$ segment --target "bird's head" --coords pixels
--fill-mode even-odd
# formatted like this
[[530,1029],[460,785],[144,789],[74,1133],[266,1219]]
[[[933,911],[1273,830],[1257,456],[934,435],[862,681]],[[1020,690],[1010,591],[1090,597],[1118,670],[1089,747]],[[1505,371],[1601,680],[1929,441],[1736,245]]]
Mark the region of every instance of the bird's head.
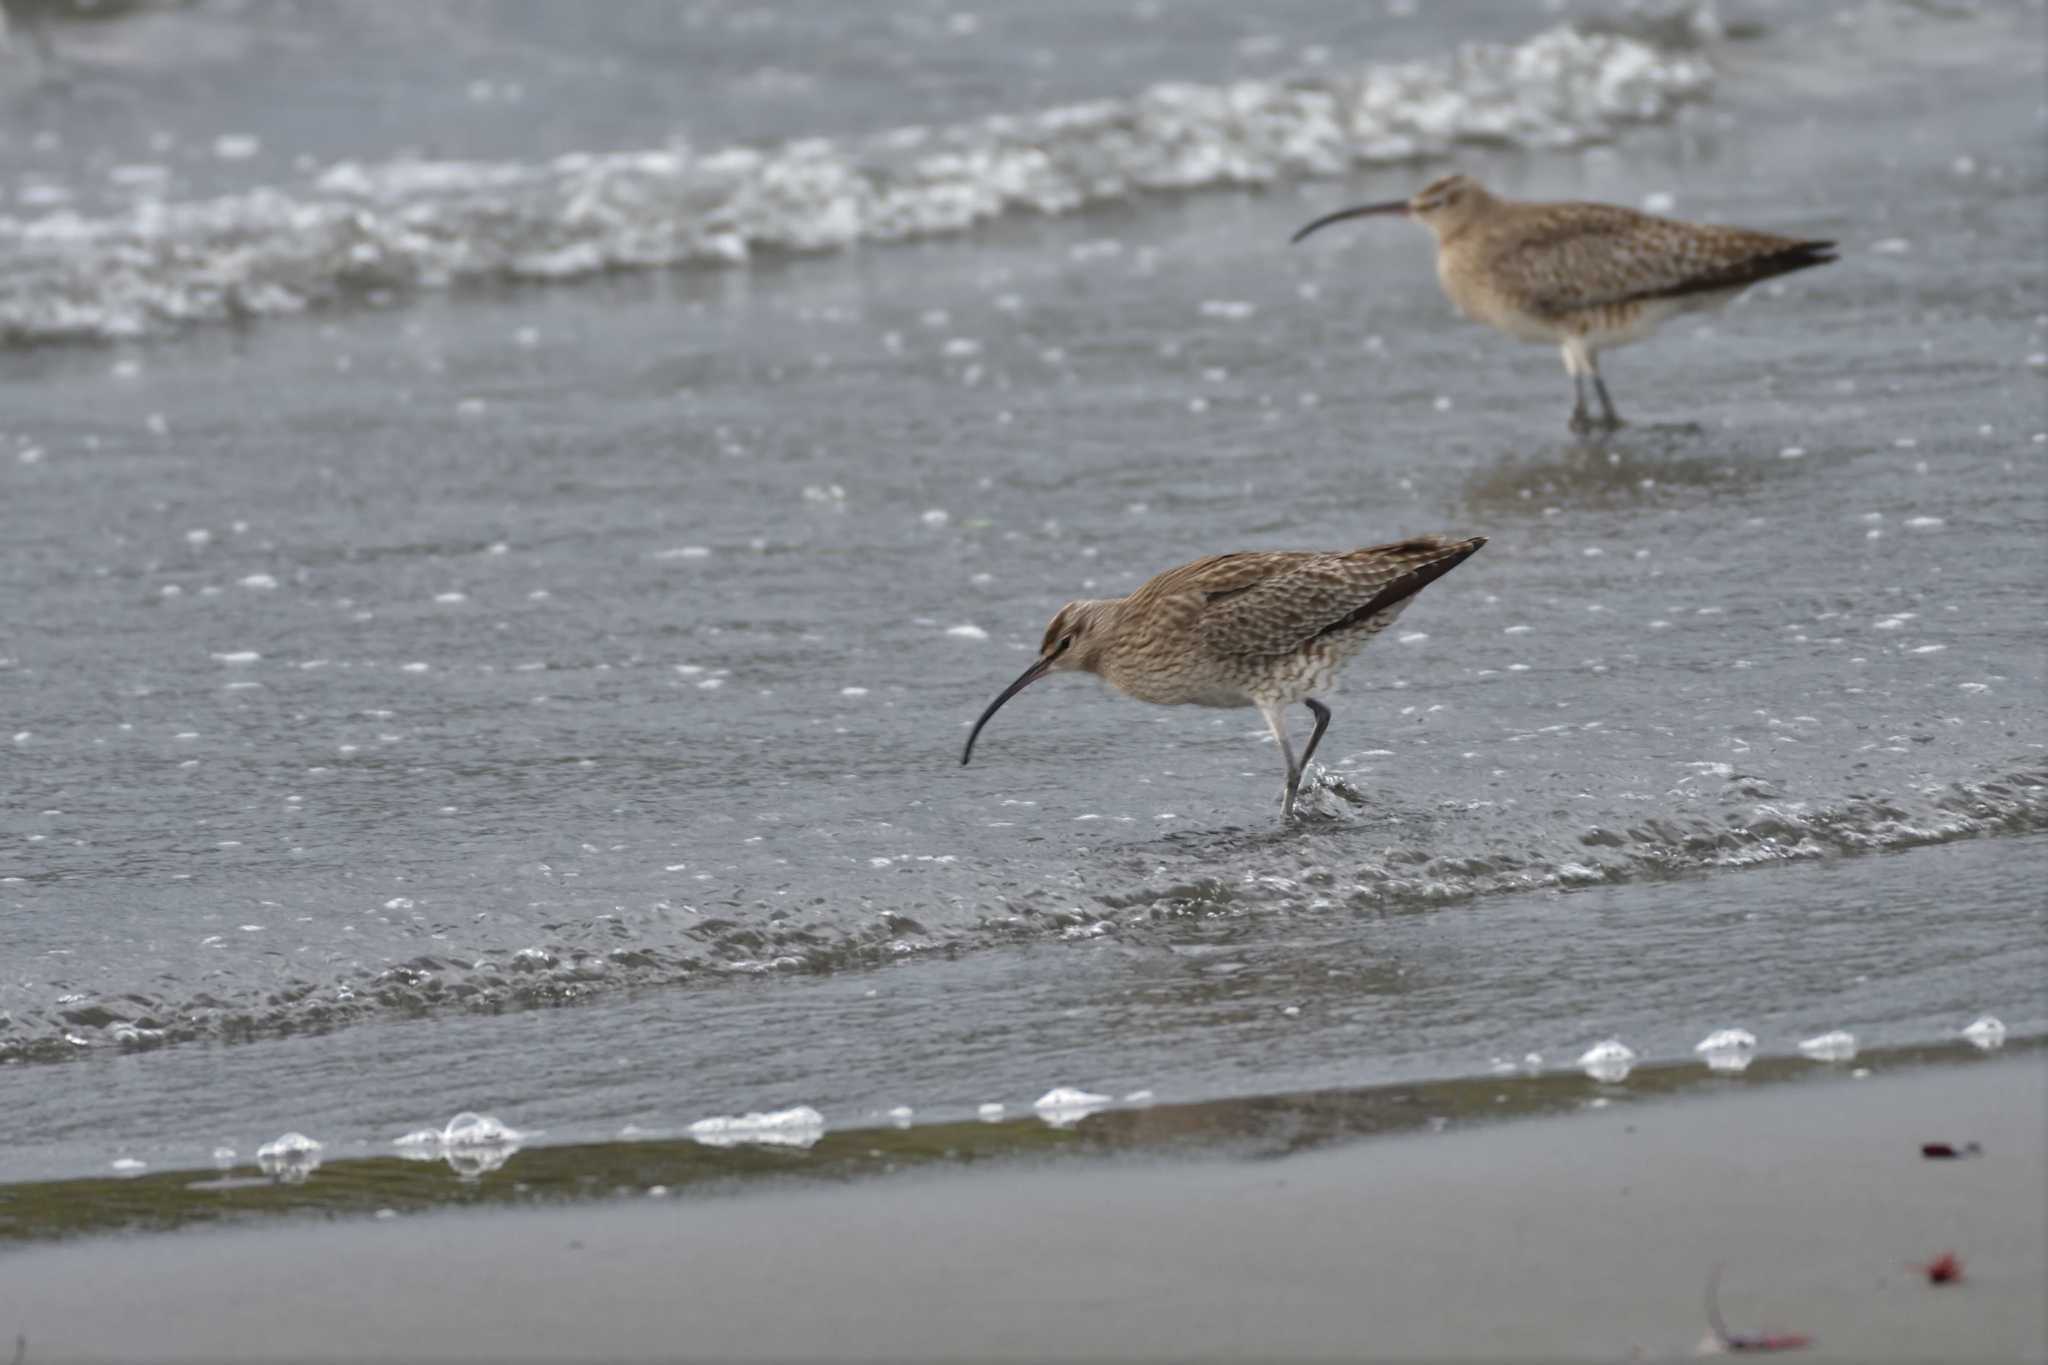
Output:
[[1474,180],[1461,174],[1453,174],[1434,181],[1408,199],[1369,204],[1338,211],[1315,220],[1298,231],[1291,240],[1298,242],[1323,227],[1333,223],[1363,216],[1396,214],[1412,217],[1429,227],[1440,239],[1452,235],[1493,202],[1492,196]]
[[962,764],[968,764],[978,734],[995,713],[1014,696],[1044,676],[1059,671],[1099,672],[1107,644],[1107,613],[1112,603],[1100,600],[1077,600],[1064,605],[1050,622],[1043,637],[1037,659],[988,706],[973,726],[963,751]]

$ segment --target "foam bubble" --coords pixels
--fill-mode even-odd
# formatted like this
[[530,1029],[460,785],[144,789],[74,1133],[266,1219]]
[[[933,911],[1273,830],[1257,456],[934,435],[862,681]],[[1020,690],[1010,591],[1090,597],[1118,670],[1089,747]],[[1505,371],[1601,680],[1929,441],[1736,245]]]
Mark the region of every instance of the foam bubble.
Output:
[[1996,1017],[1986,1014],[1978,1018],[1961,1030],[1961,1035],[1981,1050],[1991,1051],[2002,1047],[2007,1035],[2007,1027]]
[[1742,1028],[1726,1028],[1713,1032],[1694,1046],[1697,1053],[1706,1053],[1739,1049],[1754,1049],[1758,1044],[1754,1034]]
[[1056,1127],[1069,1126],[1113,1103],[1110,1096],[1067,1086],[1055,1086],[1033,1102],[1034,1106],[1043,1122]]
[[819,1111],[806,1105],[798,1105],[784,1110],[715,1116],[695,1121],[685,1130],[692,1140],[708,1146],[727,1147],[745,1144],[810,1147],[825,1134],[825,1119]]
[[1841,1062],[1851,1060],[1857,1055],[1857,1043],[1853,1034],[1843,1030],[1835,1030],[1802,1040],[1798,1044],[1799,1052],[1813,1060],[1823,1062]]
[[1706,1065],[1713,1071],[1739,1072],[1747,1068],[1753,1059],[1757,1042],[1755,1035],[1742,1028],[1725,1028],[1712,1033],[1695,1045],[1695,1052],[1701,1055]]
[[291,1131],[258,1147],[256,1154],[257,1164],[264,1174],[287,1184],[303,1183],[321,1163],[324,1144],[296,1131]]
[[394,1145],[405,1147],[433,1146],[448,1147],[491,1147],[519,1144],[529,1135],[511,1128],[493,1115],[464,1111],[454,1116],[440,1129],[421,1129],[394,1140]]
[[1589,1047],[1578,1059],[1578,1065],[1589,1077],[1602,1082],[1613,1083],[1625,1080],[1632,1070],[1637,1054],[1620,1040],[1611,1038]]
[[401,1156],[413,1160],[445,1160],[450,1167],[468,1180],[502,1167],[531,1135],[511,1128],[492,1115],[464,1111],[455,1115],[440,1129],[420,1129],[393,1140]]

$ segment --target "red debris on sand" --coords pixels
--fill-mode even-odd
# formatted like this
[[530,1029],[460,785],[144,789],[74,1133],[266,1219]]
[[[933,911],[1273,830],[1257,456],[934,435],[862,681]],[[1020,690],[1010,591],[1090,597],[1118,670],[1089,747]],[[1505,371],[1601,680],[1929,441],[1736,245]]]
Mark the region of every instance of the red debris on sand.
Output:
[[1762,1334],[1750,1336],[1732,1336],[1722,1338],[1722,1345],[1731,1352],[1766,1352],[1801,1349],[1813,1344],[1810,1337],[1800,1333]]
[[1960,1281],[1963,1277],[1962,1261],[1954,1251],[1945,1251],[1929,1262],[1908,1267],[1924,1273],[1932,1284],[1942,1284]]
[[1982,1152],[1981,1145],[1973,1141],[1960,1147],[1944,1142],[1928,1142],[1921,1145],[1921,1153],[1924,1159],[1951,1159],[1980,1156]]
[[1801,1349],[1813,1344],[1810,1336],[1797,1332],[1734,1333],[1729,1331],[1720,1315],[1718,1307],[1718,1285],[1722,1268],[1718,1263],[1710,1273],[1706,1294],[1706,1312],[1714,1339],[1725,1350],[1731,1352],[1771,1352]]

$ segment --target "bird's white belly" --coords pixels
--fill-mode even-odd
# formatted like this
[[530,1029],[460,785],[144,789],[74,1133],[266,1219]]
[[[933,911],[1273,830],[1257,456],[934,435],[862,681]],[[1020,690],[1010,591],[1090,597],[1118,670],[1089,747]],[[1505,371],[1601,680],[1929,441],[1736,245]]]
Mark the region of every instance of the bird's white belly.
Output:
[[[1581,333],[1589,349],[1598,350],[1626,345],[1645,338],[1670,319],[1684,312],[1695,311],[1726,301],[1724,296],[1696,296],[1692,298],[1646,300],[1623,309],[1609,311],[1593,318]],[[1708,302],[1696,302],[1695,298],[1705,298]]]
[[1522,312],[1507,312],[1474,319],[1485,322],[1521,341],[1532,343],[1556,344],[1564,334],[1564,329],[1555,322]]
[[1191,676],[1187,673],[1140,671],[1126,675],[1112,675],[1107,679],[1112,687],[1137,700],[1163,705],[1191,705],[1220,708],[1240,708],[1254,705],[1255,701],[1246,684],[1249,679],[1236,679],[1204,672]]
[[1339,634],[1323,637],[1314,645],[1282,658],[1269,661],[1263,675],[1251,690],[1257,703],[1269,705],[1285,705],[1332,692],[1345,665],[1375,636],[1394,622],[1413,598],[1404,600]]
[[1175,699],[1183,704],[1215,708],[1245,708],[1256,704],[1252,696],[1242,687],[1217,685],[1213,687],[1198,688],[1182,694]]

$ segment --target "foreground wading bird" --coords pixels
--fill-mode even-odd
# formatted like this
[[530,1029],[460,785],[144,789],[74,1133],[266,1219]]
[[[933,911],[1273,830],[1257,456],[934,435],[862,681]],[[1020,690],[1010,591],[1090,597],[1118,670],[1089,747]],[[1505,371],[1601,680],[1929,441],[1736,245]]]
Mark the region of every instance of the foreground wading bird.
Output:
[[1833,241],[1799,239],[1740,228],[1690,224],[1605,204],[1524,202],[1498,198],[1464,175],[1451,175],[1429,185],[1409,200],[1356,206],[1316,219],[1293,235],[1296,243],[1330,223],[1377,214],[1401,214],[1419,219],[1438,239],[1437,274],[1458,312],[1523,340],[1559,345],[1577,397],[1569,424],[1574,432],[1594,426],[1587,407],[1586,382],[1590,378],[1602,409],[1599,426],[1622,425],[1597,366],[1599,351],[1638,340],[1675,315],[1718,307],[1758,281],[1833,261]]
[[[1425,537],[1345,552],[1241,552],[1205,558],[1162,573],[1123,599],[1070,601],[1047,627],[1037,661],[991,703],[974,724],[961,759],[966,765],[982,727],[1017,693],[1049,673],[1071,670],[1096,673],[1129,697],[1164,705],[1257,706],[1278,742],[1287,767],[1282,813],[1291,816],[1302,777],[1332,714],[1313,694],[1327,690],[1346,661],[1399,616],[1416,594],[1481,548],[1486,540]],[[1315,717],[1314,729],[1298,762],[1287,735],[1283,709],[1299,700]]]

